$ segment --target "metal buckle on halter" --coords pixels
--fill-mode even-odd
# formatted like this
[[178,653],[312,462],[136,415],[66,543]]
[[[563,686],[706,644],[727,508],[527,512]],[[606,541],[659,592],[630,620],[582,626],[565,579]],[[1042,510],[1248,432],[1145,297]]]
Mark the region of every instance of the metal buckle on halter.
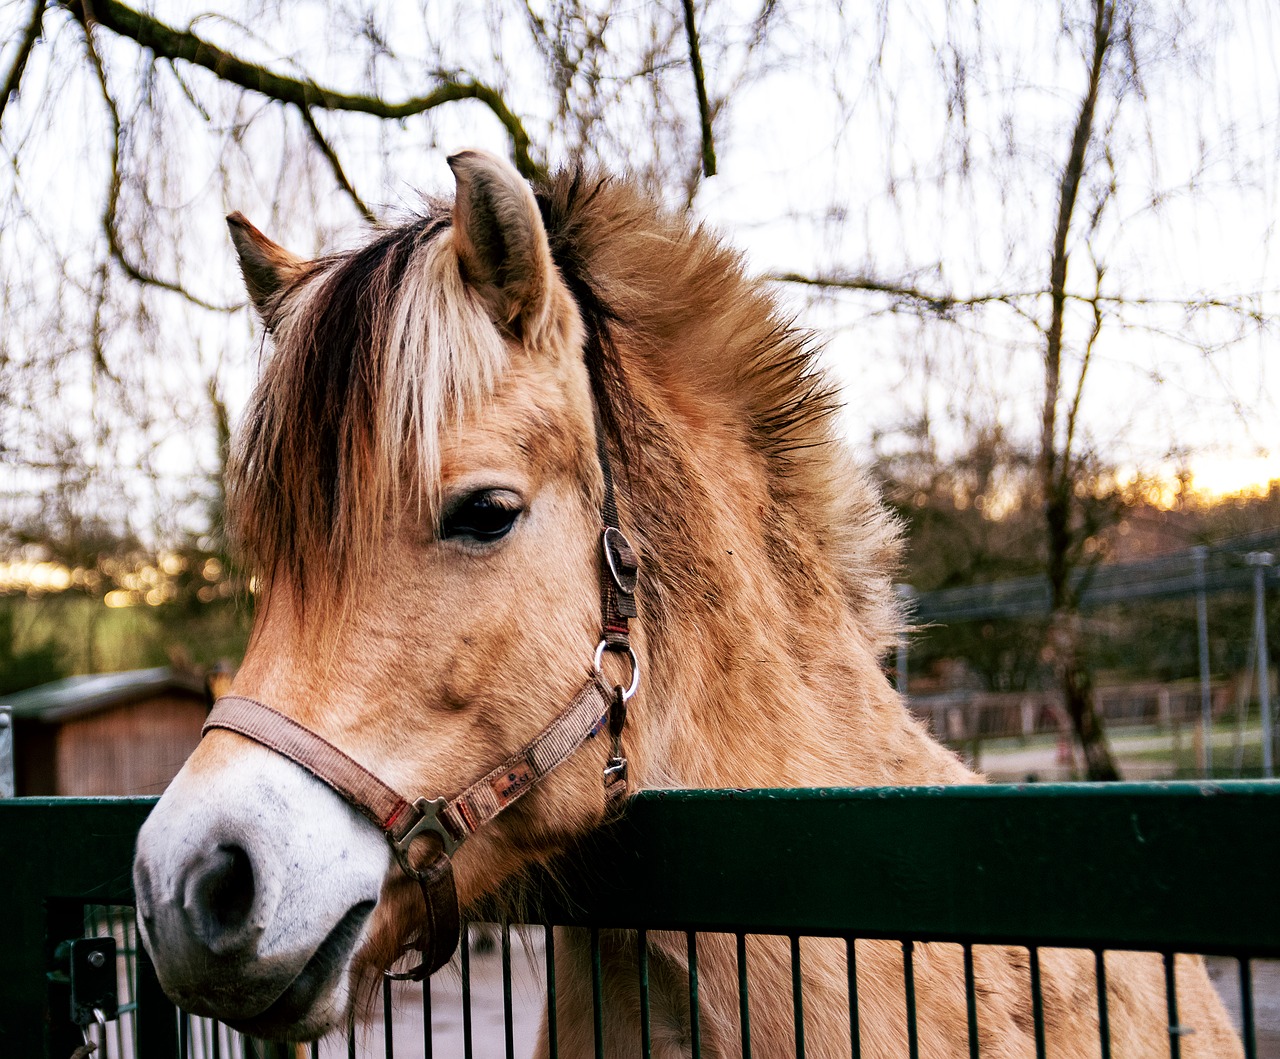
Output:
[[412,843],[417,837],[429,833],[435,834],[439,839],[444,857],[451,857],[467,836],[457,836],[451,831],[442,815],[449,803],[445,798],[419,798],[413,804],[414,811],[419,814],[419,818],[401,838],[391,843],[395,855],[401,866],[411,877],[419,878],[423,873],[413,868],[409,859],[409,853]]
[[602,536],[602,545],[608,567],[613,581],[618,590],[629,596],[634,595],[637,584],[639,561],[637,556],[624,533],[614,525],[604,528]]
[[609,682],[602,671],[602,660],[606,650],[620,653],[625,651],[629,658],[632,670],[632,674],[629,686],[622,690],[622,698],[624,702],[628,701],[636,694],[640,681],[640,664],[634,648],[629,644],[614,644],[605,639],[601,639],[596,649],[593,662],[594,671],[596,676],[604,687],[608,688]]

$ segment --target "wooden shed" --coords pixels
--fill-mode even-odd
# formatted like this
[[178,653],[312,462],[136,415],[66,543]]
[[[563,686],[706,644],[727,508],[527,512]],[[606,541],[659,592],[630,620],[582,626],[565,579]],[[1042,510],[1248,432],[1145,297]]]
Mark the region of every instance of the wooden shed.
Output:
[[158,795],[164,790],[198,743],[210,703],[204,677],[166,667],[152,669],[71,677],[2,698],[0,705],[12,710],[14,783],[17,795]]

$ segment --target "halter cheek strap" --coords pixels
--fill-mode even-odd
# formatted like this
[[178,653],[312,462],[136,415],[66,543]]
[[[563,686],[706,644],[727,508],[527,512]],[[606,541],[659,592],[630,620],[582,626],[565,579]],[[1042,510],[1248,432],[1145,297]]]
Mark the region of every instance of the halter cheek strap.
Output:
[[[207,718],[202,734],[217,729],[232,731],[261,744],[302,767],[330,787],[380,829],[387,838],[402,869],[421,886],[426,908],[425,921],[412,947],[421,953],[421,963],[411,970],[388,977],[421,980],[449,961],[460,938],[460,913],[450,857],[464,841],[564,762],[588,739],[608,727],[612,748],[603,773],[607,808],[618,804],[627,792],[627,762],[620,747],[629,702],[640,680],[639,662],[629,640],[629,620],[635,616],[639,559],[619,527],[614,486],[601,423],[597,414],[598,450],[605,488],[602,516],[600,575],[602,631],[591,674],[564,710],[519,752],[452,797],[406,799],[345,752],[295,720],[256,700],[234,695],[220,698]],[[626,653],[632,669],[629,687],[609,686],[600,667],[606,652]],[[426,858],[419,867],[411,849],[419,838],[426,840]]]

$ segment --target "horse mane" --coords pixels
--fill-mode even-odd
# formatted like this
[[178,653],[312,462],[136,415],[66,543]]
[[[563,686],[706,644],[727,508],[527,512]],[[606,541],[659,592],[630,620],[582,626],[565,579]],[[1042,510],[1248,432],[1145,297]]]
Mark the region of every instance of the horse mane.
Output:
[[[710,232],[670,213],[629,182],[570,170],[552,177],[537,194],[553,257],[580,310],[586,333],[584,355],[598,408],[622,467],[627,497],[646,512],[647,533],[665,533],[645,557],[647,574],[661,579],[672,551],[690,561],[687,541],[700,535],[671,525],[671,498],[689,489],[696,470],[678,457],[680,426],[697,431],[712,424],[731,441],[741,443],[765,477],[774,510],[763,517],[775,570],[799,592],[807,589],[809,563],[824,561],[833,568],[854,617],[874,654],[889,649],[904,626],[892,581],[901,559],[900,527],[881,503],[879,491],[835,433],[834,420],[840,407],[837,392],[819,363],[820,347],[813,333],[784,318],[764,283],[747,277],[740,256]],[[680,424],[656,412],[694,406]],[[808,538],[818,553],[798,554],[796,538]],[[661,608],[661,593],[647,594],[649,614]],[[698,415],[709,410],[720,422],[709,424]],[[682,574],[667,570],[668,581]]]
[[[833,429],[837,396],[818,364],[814,336],[783,319],[763,284],[746,277],[739,257],[706,231],[668,213],[630,184],[573,170],[552,177],[535,191],[555,263],[579,307],[586,334],[584,357],[602,421],[618,458],[628,499],[653,518],[696,474],[681,433],[709,430],[742,450],[763,471],[774,510],[766,520],[770,556],[784,578],[803,591],[809,555],[797,553],[796,534],[809,539],[833,571],[872,649],[887,649],[901,626],[891,581],[899,557],[899,532],[868,478],[856,469]],[[505,343],[460,275],[449,238],[451,203],[429,199],[422,215],[383,231],[366,247],[320,259],[282,297],[267,326],[276,343],[250,404],[228,467],[228,518],[232,539],[265,588],[277,573],[287,573],[305,598],[338,598],[370,565],[406,482],[426,515],[434,511],[441,430],[491,393],[508,357]],[[649,528],[648,573],[664,583],[647,600],[651,614],[689,577],[678,565],[695,559],[668,515]]]

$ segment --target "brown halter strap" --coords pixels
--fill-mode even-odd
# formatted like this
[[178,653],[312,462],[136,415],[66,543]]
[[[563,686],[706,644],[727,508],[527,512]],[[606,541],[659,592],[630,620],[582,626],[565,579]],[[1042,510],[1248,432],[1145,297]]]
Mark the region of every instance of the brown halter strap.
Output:
[[[417,798],[412,803],[339,748],[295,720],[256,700],[234,695],[219,698],[206,720],[202,734],[218,728],[235,732],[291,760],[324,782],[384,832],[402,869],[421,886],[426,908],[425,923],[412,947],[421,953],[420,965],[389,977],[421,980],[449,961],[460,938],[460,915],[450,857],[465,840],[571,756],[585,741],[607,726],[613,743],[604,774],[607,806],[614,806],[627,792],[627,762],[621,751],[621,735],[626,719],[626,705],[639,684],[639,663],[629,639],[629,619],[637,616],[635,596],[640,561],[619,527],[613,480],[601,422],[597,414],[598,452],[606,490],[602,506],[601,563],[602,637],[594,656],[593,671],[565,709],[523,749],[451,798]],[[626,652],[633,670],[629,687],[609,690],[600,666],[605,651]],[[411,850],[418,838],[428,839],[427,861],[416,868]]]

